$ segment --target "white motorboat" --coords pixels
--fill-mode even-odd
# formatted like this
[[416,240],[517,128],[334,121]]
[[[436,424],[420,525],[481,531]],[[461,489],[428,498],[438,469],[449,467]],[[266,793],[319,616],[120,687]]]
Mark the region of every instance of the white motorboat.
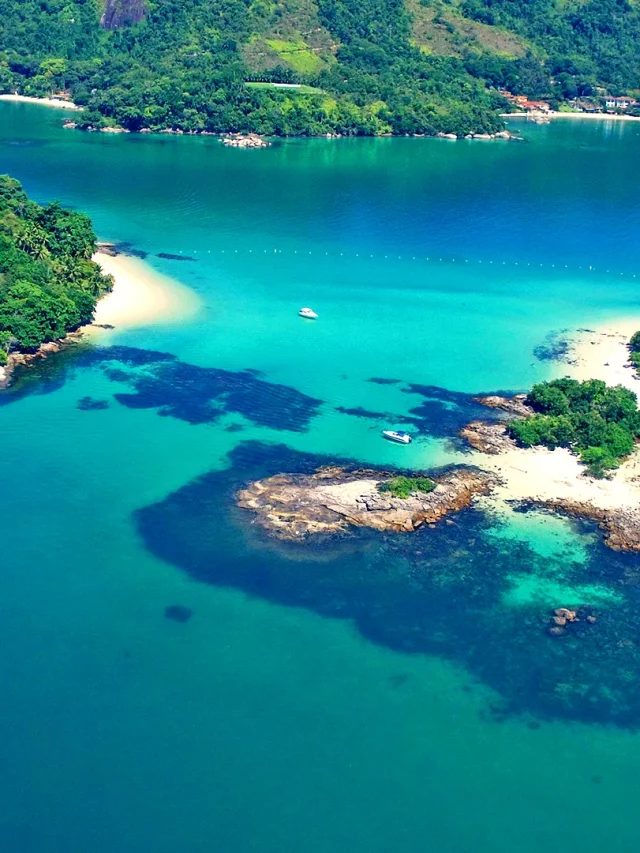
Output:
[[308,319],[318,319],[318,314],[311,309],[307,307],[303,307],[299,312],[299,316]]
[[382,435],[388,440],[403,444],[410,444],[412,440],[411,436],[407,432],[388,430],[383,430]]

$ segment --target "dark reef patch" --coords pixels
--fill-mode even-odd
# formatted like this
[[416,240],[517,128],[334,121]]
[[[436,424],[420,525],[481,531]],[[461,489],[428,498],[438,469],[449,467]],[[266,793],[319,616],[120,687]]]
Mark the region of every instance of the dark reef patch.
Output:
[[534,347],[533,352],[534,357],[540,361],[562,363],[570,363],[571,349],[571,343],[567,336],[567,330],[563,330],[558,332],[553,332],[547,335],[542,343]]
[[78,400],[76,407],[77,408],[82,411],[92,411],[103,410],[109,408],[109,404],[108,400],[95,399],[89,396],[86,396]]
[[[229,470],[207,474],[155,504],[135,512],[135,523],[146,546],[155,555],[189,574],[196,581],[235,588],[282,605],[304,607],[322,615],[351,620],[369,640],[402,652],[435,654],[461,664],[499,695],[491,718],[498,721],[514,714],[541,719],[572,719],[631,727],[640,727],[640,642],[640,561],[631,555],[612,552],[596,541],[587,564],[568,563],[566,557],[557,559],[557,568],[567,583],[616,585],[623,602],[597,605],[597,625],[558,641],[547,634],[549,604],[506,604],[504,596],[511,588],[509,576],[514,572],[548,577],[553,560],[536,554],[526,543],[485,535],[494,522],[482,512],[469,508],[458,515],[456,524],[417,530],[411,537],[358,530],[352,535],[327,539],[310,537],[304,544],[279,543],[265,537],[251,524],[252,516],[235,507],[234,494],[244,483],[283,471],[311,472],[320,465],[339,460],[297,453],[285,447],[245,441],[231,453]],[[593,602],[558,601],[554,606],[574,606]]]
[[199,259],[186,255],[162,252],[157,254],[157,257],[162,259],[176,261],[197,262]]
[[101,369],[110,380],[129,386],[132,392],[117,392],[113,398],[128,408],[157,409],[159,415],[176,418],[191,424],[215,423],[228,413],[237,414],[258,425],[281,431],[305,432],[311,420],[317,414],[322,402],[286,385],[269,382],[261,372],[253,369],[231,371],[188,364],[169,353],[123,346],[95,347],[80,342],[69,346],[24,368],[17,367],[14,384],[0,395],[0,405],[5,405],[31,394],[47,394],[60,388],[80,369]]
[[[468,423],[475,420],[489,421],[502,419],[503,415],[480,404],[476,398],[481,395],[453,391],[437,386],[414,384],[409,384],[402,388],[403,393],[418,395],[424,398],[423,402],[409,410],[410,419],[423,432],[437,437],[457,439],[459,430]],[[512,396],[514,392],[491,392],[503,396]]]
[[164,613],[165,618],[180,623],[186,623],[193,617],[193,610],[183,605],[175,604],[174,605],[170,605],[165,608]]
[[109,245],[109,253],[115,256],[120,255],[142,259],[147,259],[149,252],[136,248],[131,242],[123,241],[121,242],[117,242]]
[[367,380],[368,382],[380,385],[395,385],[400,384],[403,380],[398,379],[379,377],[373,377]]
[[420,419],[395,413],[373,411],[360,406],[352,407],[336,406],[335,411],[349,416],[373,420],[387,424],[393,423],[411,425],[418,427],[422,425]]
[[274,429],[302,432],[308,428],[310,420],[317,414],[321,401],[306,395],[288,386],[269,382],[254,370],[233,371],[187,364],[166,353],[155,353],[123,347],[114,347],[95,354],[109,377],[132,388],[132,393],[115,393],[115,399],[124,406],[141,409],[155,408],[161,416],[174,417],[191,424],[215,423],[226,413],[239,414],[256,424]]

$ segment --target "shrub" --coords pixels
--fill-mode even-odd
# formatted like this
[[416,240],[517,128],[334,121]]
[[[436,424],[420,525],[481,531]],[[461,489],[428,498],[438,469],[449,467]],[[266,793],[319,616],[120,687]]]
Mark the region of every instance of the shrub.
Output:
[[406,499],[414,492],[430,493],[436,487],[436,483],[427,477],[409,477],[400,475],[392,478],[379,484],[378,489],[380,493],[389,493],[395,497]]

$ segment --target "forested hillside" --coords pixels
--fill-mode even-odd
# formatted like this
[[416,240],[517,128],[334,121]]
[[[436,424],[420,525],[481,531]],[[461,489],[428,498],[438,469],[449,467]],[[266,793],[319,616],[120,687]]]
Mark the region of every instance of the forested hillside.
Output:
[[99,266],[90,259],[96,248],[96,239],[90,220],[86,215],[66,209],[55,203],[41,206],[29,200],[18,182],[7,176],[0,175],[0,365],[6,364],[8,349],[33,350],[44,342],[55,340],[84,324],[91,322],[97,300],[111,288],[111,279],[102,275]]
[[[497,113],[506,106],[496,89],[555,100],[592,93],[598,85],[617,95],[640,87],[640,18],[637,8],[622,0],[365,0],[6,0],[0,0],[0,90],[40,95],[67,89],[77,103],[87,107],[82,120],[93,125],[117,124],[132,130],[173,128],[188,131],[255,131],[267,134],[300,135],[334,132],[356,134],[494,131],[502,125]],[[276,87],[277,82],[304,84],[299,90]]]

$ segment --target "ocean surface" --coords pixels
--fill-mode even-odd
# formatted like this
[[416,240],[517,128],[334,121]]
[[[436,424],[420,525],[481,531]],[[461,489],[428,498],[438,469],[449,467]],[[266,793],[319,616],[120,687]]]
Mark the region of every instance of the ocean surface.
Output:
[[[635,123],[564,122],[523,128],[526,144],[411,139],[282,141],[260,151],[227,150],[214,139],[85,134],[62,130],[60,113],[35,106],[2,103],[0,107],[0,172],[10,172],[39,201],[55,199],[91,214],[98,234],[198,292],[205,307],[191,321],[103,334],[97,343],[76,346],[29,369],[0,400],[2,451],[0,611],[0,850],[4,853],[299,853],[469,853],[559,853],[574,845],[584,853],[636,853],[640,844],[636,799],[640,744],[640,559],[606,550],[594,528],[530,511],[497,518],[473,509],[412,537],[361,532],[327,545],[286,546],[266,540],[232,501],[237,486],[265,473],[309,470],[327,460],[421,469],[464,461],[456,430],[480,412],[472,397],[480,392],[519,390],[563,370],[556,356],[568,331],[637,313],[640,127]],[[599,619],[593,629],[557,640],[544,633],[551,608],[592,604]],[[408,427],[418,437],[408,449],[379,439],[384,426]],[[316,309],[321,319],[309,324],[296,317],[302,304]]]

